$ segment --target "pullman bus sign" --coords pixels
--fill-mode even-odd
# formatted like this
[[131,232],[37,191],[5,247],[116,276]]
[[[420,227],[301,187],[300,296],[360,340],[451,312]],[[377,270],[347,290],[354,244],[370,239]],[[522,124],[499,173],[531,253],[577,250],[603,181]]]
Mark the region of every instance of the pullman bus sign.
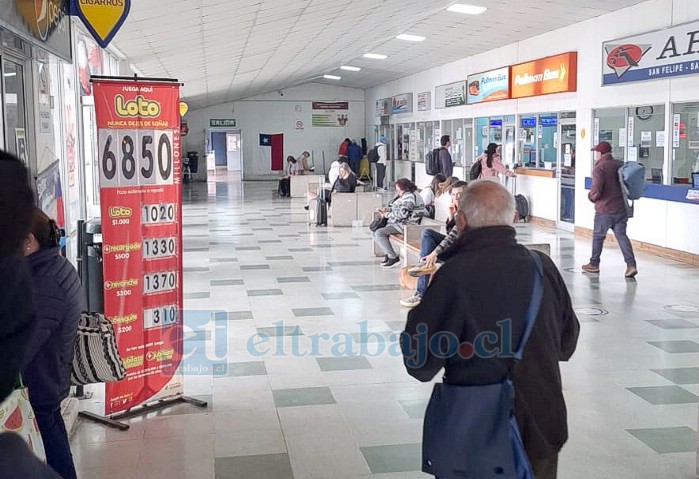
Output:
[[696,21],[662,30],[624,38],[603,43],[603,86],[624,83],[659,79],[694,74],[699,74],[699,21]]

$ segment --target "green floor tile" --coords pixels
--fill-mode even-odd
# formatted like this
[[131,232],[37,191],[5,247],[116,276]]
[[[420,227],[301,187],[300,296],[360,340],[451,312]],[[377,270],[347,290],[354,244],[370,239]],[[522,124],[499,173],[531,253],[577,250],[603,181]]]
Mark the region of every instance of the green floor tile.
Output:
[[355,370],[372,369],[372,367],[368,360],[364,357],[358,356],[360,357],[348,357],[326,358],[317,358],[316,360],[319,366],[322,371],[344,371]]
[[305,388],[273,390],[274,401],[277,408],[322,405],[335,404],[336,402],[329,387],[317,387],[315,388]]
[[422,444],[406,444],[402,445],[392,445],[368,447],[360,448],[373,474],[382,474],[403,472],[420,471],[422,468],[421,456],[422,457]]
[[699,368],[677,368],[675,369],[652,369],[653,372],[679,385],[684,385],[699,384]]
[[697,433],[688,427],[673,427],[671,428],[633,429],[626,430],[632,435],[660,454],[695,452],[697,448]]
[[631,392],[635,394],[650,403],[656,405],[681,404],[690,404],[699,402],[699,397],[678,386],[661,386],[657,387],[644,387],[626,388]]

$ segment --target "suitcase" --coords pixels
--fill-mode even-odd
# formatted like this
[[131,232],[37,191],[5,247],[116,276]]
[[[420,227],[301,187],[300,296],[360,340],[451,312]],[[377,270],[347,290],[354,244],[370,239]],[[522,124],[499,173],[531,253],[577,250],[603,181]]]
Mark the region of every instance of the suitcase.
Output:
[[309,224],[317,226],[327,226],[327,203],[325,197],[325,190],[322,179],[319,181],[318,190],[319,196],[313,199],[309,203]]

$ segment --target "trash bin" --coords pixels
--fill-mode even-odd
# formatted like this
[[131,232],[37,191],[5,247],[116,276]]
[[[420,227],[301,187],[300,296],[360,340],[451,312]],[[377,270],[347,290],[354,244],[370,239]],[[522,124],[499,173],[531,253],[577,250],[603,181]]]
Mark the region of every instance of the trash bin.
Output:
[[190,151],[186,153],[189,160],[189,164],[191,173],[197,173],[198,169],[198,153],[195,151]]
[[96,219],[85,222],[79,222],[78,239],[80,250],[78,259],[80,263],[79,271],[83,286],[86,301],[87,311],[94,312],[104,313],[104,279],[102,249],[102,238],[101,223],[100,219]]

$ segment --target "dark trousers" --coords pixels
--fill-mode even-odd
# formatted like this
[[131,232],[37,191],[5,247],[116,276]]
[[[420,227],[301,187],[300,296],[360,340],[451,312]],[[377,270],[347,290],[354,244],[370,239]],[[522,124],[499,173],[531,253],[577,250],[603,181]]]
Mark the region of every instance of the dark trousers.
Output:
[[379,188],[384,188],[384,183],[386,171],[386,165],[384,164],[376,163],[376,186]]
[[355,174],[356,175],[358,175],[359,171],[359,165],[360,159],[356,158],[349,158],[349,165],[352,170]]
[[281,178],[279,181],[278,192],[279,196],[290,196],[290,178]]
[[626,233],[628,218],[627,213],[613,214],[602,214],[596,213],[594,221],[593,244],[592,256],[589,262],[595,266],[599,265],[604,242],[609,229],[612,229],[624,257],[625,262],[629,266],[636,266],[636,261],[631,243]]
[[77,477],[72,454],[70,448],[68,434],[61,413],[60,404],[53,407],[44,407],[34,408],[39,429],[44,445],[47,460],[47,464],[64,479],[76,479]]
[[[427,229],[423,231],[421,239],[421,257],[424,257],[432,253],[445,237],[445,235],[430,229]],[[429,284],[430,279],[430,275],[425,275],[418,278],[417,291],[417,295],[423,296]]]
[[532,471],[536,479],[556,479],[557,477],[558,453],[545,459],[540,459],[532,461],[530,459],[530,463],[532,467]]

